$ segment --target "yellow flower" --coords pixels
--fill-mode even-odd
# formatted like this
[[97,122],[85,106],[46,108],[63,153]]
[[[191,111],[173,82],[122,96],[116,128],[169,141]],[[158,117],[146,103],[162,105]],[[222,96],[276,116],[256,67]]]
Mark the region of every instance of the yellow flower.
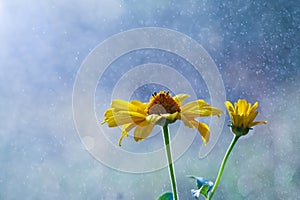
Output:
[[226,106],[231,119],[231,128],[232,132],[238,136],[246,135],[252,127],[261,124],[265,124],[268,122],[266,121],[254,121],[258,113],[256,110],[258,106],[258,102],[255,102],[253,106],[245,100],[243,100],[239,99],[237,103],[236,101],[233,106],[231,102],[227,101],[225,103]]
[[203,100],[199,100],[188,103],[181,107],[181,103],[189,96],[185,94],[180,94],[173,97],[168,92],[160,91],[162,92],[152,94],[152,95],[148,103],[143,103],[136,100],[129,102],[122,100],[113,100],[110,108],[105,113],[105,117],[102,124],[107,123],[109,127],[113,127],[122,126],[122,135],[119,141],[120,146],[124,136],[128,137],[128,132],[134,128],[134,137],[135,141],[144,140],[151,132],[155,125],[162,125],[173,123],[178,119],[183,121],[185,125],[191,128],[197,128],[205,144],[208,142],[210,134],[209,128],[205,123],[199,122],[195,119],[198,117],[211,116],[219,116],[224,113],[219,109],[211,106]]

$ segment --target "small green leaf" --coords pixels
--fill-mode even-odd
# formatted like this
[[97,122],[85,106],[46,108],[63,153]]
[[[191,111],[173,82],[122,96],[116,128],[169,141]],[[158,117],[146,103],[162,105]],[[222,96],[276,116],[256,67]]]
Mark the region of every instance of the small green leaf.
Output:
[[172,192],[167,192],[163,193],[163,194],[159,196],[158,200],[173,200],[173,196]]

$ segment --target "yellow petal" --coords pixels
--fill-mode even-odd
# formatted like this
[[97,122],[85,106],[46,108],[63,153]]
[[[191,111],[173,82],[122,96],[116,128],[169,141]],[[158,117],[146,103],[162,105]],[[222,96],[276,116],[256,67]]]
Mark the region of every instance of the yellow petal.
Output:
[[234,106],[232,106],[232,103],[228,101],[225,102],[225,104],[229,113],[232,123],[233,127],[238,128],[247,129],[245,128],[250,128],[259,124],[264,124],[268,123],[266,121],[254,122],[255,119],[258,114],[258,112],[256,110],[258,106],[258,102],[254,102],[253,106],[245,100],[239,99],[238,101],[234,103]]
[[130,124],[132,123],[128,124],[122,126],[122,130],[123,132],[127,132],[127,133],[133,128],[137,125],[135,124]]
[[216,116],[220,117],[221,114],[223,114],[223,111],[217,108],[213,107],[208,107],[208,106],[201,109],[193,110],[191,110],[183,111],[182,113],[188,118],[202,117],[211,116]]
[[105,113],[105,117],[103,122],[101,124],[107,123],[109,127],[115,127],[119,125],[115,122],[115,120],[113,116],[113,109],[108,109]]
[[162,114],[161,116],[168,120],[173,122],[174,121],[179,118],[179,114],[180,113],[176,112],[172,114]]
[[108,118],[112,116],[113,116],[113,110],[115,109],[110,108],[108,109],[107,109],[104,115],[107,119]]
[[206,145],[209,140],[210,136],[210,130],[208,126],[207,125],[207,124],[201,122],[195,121],[197,120],[193,120],[191,121],[196,128],[197,128],[199,133],[201,134],[202,138],[203,141],[205,145]]
[[155,124],[164,117],[160,116],[162,115],[152,114],[150,116],[149,114],[146,118],[146,120],[148,123],[152,123]]
[[182,112],[189,110],[194,110],[204,108],[202,107],[209,105],[203,100],[199,99],[199,100],[191,102],[190,102],[186,104],[182,107]]
[[150,135],[151,132],[155,124],[151,123],[146,126],[140,127],[142,126],[137,126],[137,127],[134,132],[134,137],[135,141],[138,141],[143,140]]
[[130,102],[132,104],[137,107],[137,109],[141,112],[145,112],[145,111],[147,104],[148,103],[143,103],[137,100],[134,100]]
[[251,105],[252,104],[248,103],[247,102],[245,110],[245,114],[250,114],[251,109]]
[[185,100],[185,99],[189,97],[189,95],[185,94],[179,94],[173,97],[173,98],[179,105],[180,107],[181,105]]
[[234,105],[234,114],[237,115],[238,115],[238,102],[235,102]]
[[145,120],[146,116],[142,114],[137,112],[123,111],[120,111],[116,112],[111,112],[113,113],[109,116],[106,116],[105,120],[108,124],[110,127],[114,126],[125,125],[123,124],[133,123],[138,124]]
[[255,104],[250,108],[250,113],[255,112],[255,110],[256,110],[258,106],[258,102],[253,103]]
[[183,121],[184,125],[190,128],[194,128],[194,126],[190,123],[189,119],[187,119],[185,115],[181,113],[179,118]]
[[222,113],[223,115],[223,111],[208,104],[203,100],[196,100],[198,101],[191,102],[187,104],[182,107],[182,113],[184,113],[187,118],[199,117],[206,116],[216,116],[220,117]]
[[232,120],[234,125],[238,127],[242,126],[241,125],[241,116],[239,115],[233,115],[232,118],[233,116],[233,120]]
[[122,127],[122,135],[119,140],[118,145],[121,146],[121,143],[123,139],[125,136],[128,137],[128,132],[135,127],[137,126],[134,124],[129,124],[131,123],[124,125]]
[[261,124],[267,124],[267,121],[260,121],[256,122],[253,122],[248,125],[251,127]]
[[129,110],[130,103],[128,101],[117,99],[113,99],[115,100],[112,100],[111,108],[114,108],[116,110]]
[[250,113],[247,120],[248,120],[248,124],[252,123],[258,114],[257,110],[256,112],[254,112]]
[[226,107],[229,113],[229,114],[234,113],[234,108],[231,102],[227,101],[226,100],[225,105]]
[[247,104],[246,100],[243,100],[239,99],[238,101],[236,110],[238,114],[244,114],[245,112],[246,102]]
[[112,108],[116,111],[131,111],[138,112],[143,114],[147,114],[145,112],[146,104],[143,103],[139,101],[135,100],[134,100],[130,102],[122,100],[116,99],[112,101],[111,108]]

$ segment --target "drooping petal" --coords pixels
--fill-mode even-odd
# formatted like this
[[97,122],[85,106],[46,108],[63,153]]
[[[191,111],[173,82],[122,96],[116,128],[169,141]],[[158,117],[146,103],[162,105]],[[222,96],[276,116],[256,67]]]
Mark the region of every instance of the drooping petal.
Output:
[[133,128],[137,125],[135,124],[130,124],[132,123],[128,124],[122,126],[122,130],[123,132],[127,132],[127,133]]
[[199,133],[201,134],[202,138],[203,141],[205,145],[206,145],[209,140],[210,136],[210,130],[206,123],[195,121],[197,120],[192,120],[191,123],[197,128]]
[[251,127],[261,124],[267,124],[267,121],[259,121],[255,122],[250,123],[249,127],[250,126]]
[[184,125],[190,128],[194,128],[194,126],[190,123],[189,119],[187,119],[185,115],[181,113],[179,118],[183,121]]
[[128,123],[130,124],[126,124],[122,126],[122,134],[119,140],[118,145],[121,146],[122,141],[125,136],[128,137],[128,132],[135,127],[136,127],[136,124],[134,124]]
[[149,136],[155,124],[151,123],[146,126],[137,126],[134,132],[134,137],[135,141],[138,141],[143,140]]

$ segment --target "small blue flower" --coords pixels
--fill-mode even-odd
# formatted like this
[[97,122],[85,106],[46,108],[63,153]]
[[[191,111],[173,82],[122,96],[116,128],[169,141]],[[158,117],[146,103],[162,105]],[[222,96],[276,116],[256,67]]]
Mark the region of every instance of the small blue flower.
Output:
[[212,181],[205,179],[202,177],[193,177],[196,179],[197,183],[198,190],[199,189],[204,185],[208,185],[208,192],[211,190],[214,184]]
[[194,198],[195,197],[197,199],[199,199],[201,192],[200,194],[200,189],[196,190],[195,189],[191,189],[191,192]]
[[191,192],[194,198],[199,199],[199,198],[201,194],[206,197],[207,197],[209,192],[210,192],[213,187],[214,183],[212,181],[202,178],[204,177],[199,177],[191,176],[189,177],[192,178],[196,180],[197,185],[197,189],[192,189]]

